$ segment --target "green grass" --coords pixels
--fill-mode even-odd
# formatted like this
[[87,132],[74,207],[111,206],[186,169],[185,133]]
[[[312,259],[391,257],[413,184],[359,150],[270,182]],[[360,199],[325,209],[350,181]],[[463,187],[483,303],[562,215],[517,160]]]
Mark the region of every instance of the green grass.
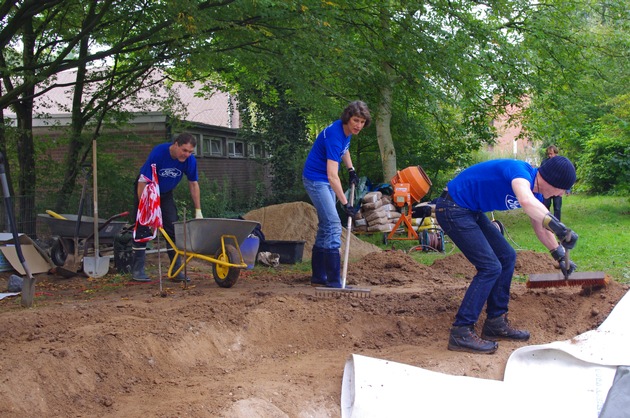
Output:
[[[579,234],[579,239],[576,246],[570,253],[571,259],[578,265],[578,271],[604,271],[615,280],[622,283],[630,283],[630,256],[628,256],[630,244],[630,201],[629,197],[609,196],[587,196],[572,194],[563,198],[562,215],[562,222]],[[529,219],[522,210],[494,212],[494,217],[505,225],[506,236],[515,249],[531,250],[547,254],[546,249],[537,239],[532,229]],[[382,235],[378,234],[373,236],[359,235],[360,238],[384,248],[393,248],[407,250],[418,243],[414,241],[396,240],[383,244]],[[446,254],[413,251],[409,254],[422,263],[430,265],[436,259],[445,257],[457,250],[448,245]]]

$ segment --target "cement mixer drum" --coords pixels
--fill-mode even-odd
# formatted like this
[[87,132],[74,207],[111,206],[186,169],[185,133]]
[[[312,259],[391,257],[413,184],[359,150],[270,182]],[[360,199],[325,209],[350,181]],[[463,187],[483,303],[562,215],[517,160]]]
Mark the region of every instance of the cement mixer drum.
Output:
[[429,178],[424,171],[421,166],[411,166],[399,171],[398,170],[396,175],[392,178],[390,183],[395,186],[398,183],[405,183],[409,184],[409,191],[412,202],[420,202],[423,197],[428,193],[432,184]]

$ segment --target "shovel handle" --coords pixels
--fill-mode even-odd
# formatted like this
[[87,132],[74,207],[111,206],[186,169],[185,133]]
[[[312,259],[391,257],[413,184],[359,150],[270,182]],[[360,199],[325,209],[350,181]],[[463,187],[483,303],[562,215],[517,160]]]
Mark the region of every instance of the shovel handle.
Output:
[[569,254],[570,250],[566,248],[565,253],[565,260],[564,258],[565,266],[565,270],[564,275],[565,279],[568,279],[570,274],[569,273],[570,265],[570,261]]
[[[348,216],[346,234],[346,240],[345,244],[344,253],[343,265],[341,274],[342,288],[346,287],[347,272],[348,268],[348,261],[350,245],[350,241],[352,230],[352,223],[353,219],[352,216]],[[355,184],[351,184],[349,196],[349,203],[352,207],[354,204]]]

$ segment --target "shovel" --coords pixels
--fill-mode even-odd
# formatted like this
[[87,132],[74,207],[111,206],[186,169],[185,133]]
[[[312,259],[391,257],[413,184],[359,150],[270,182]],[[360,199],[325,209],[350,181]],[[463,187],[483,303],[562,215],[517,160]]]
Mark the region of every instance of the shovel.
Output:
[[108,273],[110,261],[109,257],[101,257],[99,247],[99,228],[98,205],[97,169],[97,148],[96,139],[94,138],[92,142],[93,168],[93,204],[94,208],[93,212],[94,226],[94,255],[91,257],[84,257],[83,260],[84,273],[93,278],[99,278],[104,276]]
[[81,220],[84,207],[85,196],[89,174],[91,174],[87,171],[82,188],[77,218],[73,240],[74,246],[74,251],[73,266],[72,271],[78,271],[79,259],[79,233],[81,224]]

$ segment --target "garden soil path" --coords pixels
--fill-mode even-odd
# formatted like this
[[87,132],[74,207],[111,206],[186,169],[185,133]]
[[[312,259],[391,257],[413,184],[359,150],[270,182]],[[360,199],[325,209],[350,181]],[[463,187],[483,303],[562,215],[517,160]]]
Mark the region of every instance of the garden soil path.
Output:
[[[82,276],[66,279],[51,275],[38,275],[36,302],[31,309],[20,308],[19,297],[0,300],[0,416],[7,417],[141,417],[340,417],[341,381],[345,362],[352,353],[404,363],[444,373],[501,380],[508,355],[526,343],[502,342],[495,355],[478,355],[446,351],[449,327],[474,270],[460,254],[453,254],[426,267],[401,251],[381,251],[352,237],[348,283],[371,288],[370,298],[318,297],[309,284],[309,269],[283,264],[275,268],[258,265],[252,270],[242,271],[234,288],[219,288],[212,278],[211,264],[194,260],[187,269],[193,282],[187,286],[165,282],[162,295],[157,280],[147,284],[131,284],[126,277],[113,273],[97,280]],[[615,283],[592,292],[577,288],[526,289],[523,283],[513,283],[509,316],[515,325],[531,331],[530,345],[571,338],[600,325],[629,287]],[[261,222],[267,239],[306,240],[304,259],[308,260],[316,223],[311,205],[291,204],[265,208],[244,216]],[[555,271],[549,254],[519,251],[516,275]],[[146,269],[157,277],[157,254],[152,254]],[[1,273],[0,286],[5,290],[8,273]],[[162,271],[168,268],[162,255]]]

